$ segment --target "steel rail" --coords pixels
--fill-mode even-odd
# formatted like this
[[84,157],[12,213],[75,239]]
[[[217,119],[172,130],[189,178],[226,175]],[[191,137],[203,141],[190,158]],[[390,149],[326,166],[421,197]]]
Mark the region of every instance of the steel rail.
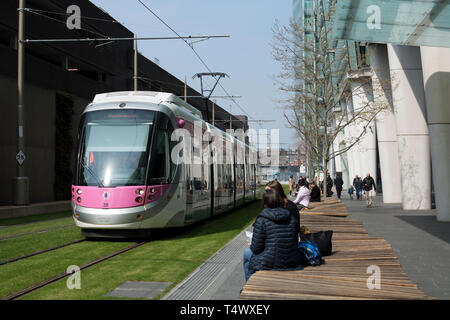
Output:
[[86,239],[82,239],[78,240],[70,242],[57,246],[46,249],[29,254],[19,257],[0,262],[0,266],[3,265],[28,258],[58,249],[71,245],[79,243],[86,241]]
[[[75,271],[71,273],[62,273],[41,282],[33,285],[29,287],[7,296],[3,297],[2,300],[14,300],[39,289],[44,287],[73,274]],[[125,248],[112,253],[88,263],[80,267],[80,270],[83,270],[119,255],[143,245],[147,243],[147,241],[144,241]]]

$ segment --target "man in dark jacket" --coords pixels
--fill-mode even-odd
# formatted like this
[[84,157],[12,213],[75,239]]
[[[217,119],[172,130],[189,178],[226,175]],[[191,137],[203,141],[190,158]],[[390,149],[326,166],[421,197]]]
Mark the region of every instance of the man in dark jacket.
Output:
[[333,194],[332,190],[331,190],[333,186],[333,181],[329,174],[327,174],[326,183],[326,189],[327,197],[331,197]]
[[244,269],[246,281],[256,271],[260,270],[301,268],[302,256],[298,248],[298,236],[299,226],[288,210],[281,208],[283,202],[275,191],[270,189],[264,191],[263,195],[264,209],[258,216],[253,226],[253,234],[250,248],[245,250],[244,255]]
[[337,196],[340,200],[341,198],[341,194],[343,185],[343,181],[341,177],[339,176],[338,175],[335,179],[334,183],[336,187]]
[[363,191],[365,196],[367,207],[367,208],[371,208],[372,206],[372,202],[373,198],[375,195],[376,188],[374,179],[370,176],[370,173],[367,173],[365,178],[363,179],[362,183]]
[[361,200],[362,186],[362,182],[358,175],[356,175],[353,181],[353,185],[356,190],[357,199],[360,200]]
[[312,186],[310,190],[310,202],[320,202],[321,200],[321,196],[319,187],[313,182],[311,182],[310,185]]

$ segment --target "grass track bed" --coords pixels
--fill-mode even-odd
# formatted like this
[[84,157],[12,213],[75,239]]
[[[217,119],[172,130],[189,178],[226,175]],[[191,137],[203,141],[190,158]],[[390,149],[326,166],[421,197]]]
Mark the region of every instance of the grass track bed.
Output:
[[[115,257],[85,270],[81,271],[81,290],[69,290],[66,286],[66,279],[61,280],[26,296],[21,299],[115,299],[104,296],[109,292],[126,281],[166,281],[172,283],[170,287],[157,298],[162,296],[191,273],[196,268],[234,237],[254,220],[261,208],[261,202],[257,201],[235,211],[198,224],[185,230],[180,230],[176,232],[170,231],[140,247]],[[45,254],[47,260],[49,256],[58,261],[58,272],[62,272],[71,264],[81,266],[86,257],[82,256],[76,257],[62,249],[50,255]],[[87,242],[92,250],[99,250],[107,244],[111,247],[115,245],[124,247],[131,244],[114,242],[98,243],[99,248],[95,248],[95,242]],[[51,266],[53,273],[47,273],[47,278],[56,274],[56,267]],[[19,275],[20,278],[24,277],[29,284],[36,283],[25,277],[30,275]],[[16,291],[24,287],[23,283],[21,286],[16,286]],[[64,253],[64,258],[69,254],[70,258],[59,259]],[[41,266],[40,259],[36,259]],[[45,263],[52,263],[50,259]],[[88,250],[83,254],[89,254]],[[2,271],[0,267],[0,279]]]
[[60,245],[83,238],[80,233],[80,229],[74,226],[66,228],[53,230],[47,232],[21,236],[16,238],[6,239],[0,241],[0,261],[3,261],[15,258]]
[[68,266],[75,265],[81,266],[87,263],[113,252],[124,248],[132,244],[132,242],[115,242],[105,241],[99,242],[87,241],[40,255],[8,264],[0,267],[0,297],[4,297],[17,291],[47,279],[55,275],[66,272]]

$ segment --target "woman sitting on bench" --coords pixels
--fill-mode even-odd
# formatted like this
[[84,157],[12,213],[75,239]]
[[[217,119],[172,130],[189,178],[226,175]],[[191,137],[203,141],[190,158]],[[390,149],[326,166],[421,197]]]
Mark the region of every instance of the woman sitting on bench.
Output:
[[247,281],[254,272],[260,270],[269,270],[274,269],[278,270],[285,269],[295,269],[302,265],[302,256],[298,248],[298,224],[288,210],[282,208],[283,201],[276,191],[268,189],[263,192],[263,210],[257,217],[253,227],[253,235],[249,248],[244,249],[244,266],[245,280]]
[[310,192],[308,188],[306,188],[304,179],[303,181],[302,179],[300,182],[300,188],[298,192],[297,196],[293,203],[297,205],[298,210],[301,210],[308,209],[309,204],[310,200]]

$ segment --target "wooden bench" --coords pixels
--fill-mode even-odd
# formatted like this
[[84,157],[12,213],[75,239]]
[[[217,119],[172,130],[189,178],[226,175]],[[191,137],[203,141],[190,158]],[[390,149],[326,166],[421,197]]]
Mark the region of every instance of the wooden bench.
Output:
[[[315,267],[310,266],[298,271],[259,271],[252,275],[241,292],[240,299],[276,300],[323,299],[434,299],[418,289],[417,285],[413,284],[403,270],[389,243],[383,238],[370,237],[361,221],[352,219],[322,215],[306,215],[302,213],[300,219],[302,226],[306,226],[313,232],[328,230],[333,230],[333,254],[324,258],[325,264]],[[368,280],[373,271],[367,271],[370,266],[376,266],[380,269],[381,289],[368,289]],[[369,283],[375,283],[370,279]]]
[[309,210],[301,211],[300,214],[303,215],[320,215],[340,217],[347,217],[348,213],[345,204],[343,204],[341,200],[334,198],[325,198],[320,202],[310,202]]

